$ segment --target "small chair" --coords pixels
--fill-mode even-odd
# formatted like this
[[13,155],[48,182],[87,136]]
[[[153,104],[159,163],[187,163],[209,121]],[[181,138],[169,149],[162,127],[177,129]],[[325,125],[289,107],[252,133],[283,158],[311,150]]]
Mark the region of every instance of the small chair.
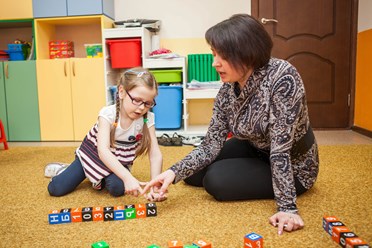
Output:
[[8,146],[5,133],[4,127],[2,122],[0,118],[0,143],[4,143],[4,149],[7,150],[8,148]]

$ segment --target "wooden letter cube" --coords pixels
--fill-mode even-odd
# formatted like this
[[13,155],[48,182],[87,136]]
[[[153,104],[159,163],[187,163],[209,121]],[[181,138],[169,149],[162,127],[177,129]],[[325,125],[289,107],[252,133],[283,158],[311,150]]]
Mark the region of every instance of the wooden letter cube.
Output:
[[343,247],[346,247],[346,243],[347,239],[354,238],[358,236],[355,233],[351,232],[343,232],[345,233],[341,233],[340,236],[340,240],[339,244]]
[[134,205],[125,205],[125,219],[135,219],[136,217],[136,210]]
[[160,246],[153,244],[149,246],[146,247],[149,248],[162,248]]
[[193,245],[199,248],[212,248],[212,247],[211,243],[204,240],[198,240],[194,242]]
[[333,216],[324,216],[323,219],[323,223],[322,221],[323,227],[323,228],[328,234],[329,232],[329,231],[328,227],[330,222],[335,222],[340,220],[337,217]]
[[70,210],[72,209],[68,208],[65,208],[67,209],[61,209],[60,214],[60,219],[61,223],[70,223],[71,221],[71,215]]
[[244,237],[244,248],[262,248],[263,246],[263,240],[262,236],[259,235],[253,232],[248,234]]
[[125,213],[124,206],[115,206],[114,209],[114,220],[125,220]]
[[93,213],[92,209],[94,208],[90,207],[84,207],[82,210],[82,221],[85,222],[89,221],[93,221]]
[[114,207],[104,207],[104,221],[113,221],[114,219]]
[[50,210],[48,216],[49,225],[50,224],[60,224],[61,221],[60,216],[60,210]]
[[332,231],[334,227],[338,227],[345,226],[341,221],[335,221],[333,222],[329,222],[328,225],[328,232],[330,236],[331,234],[331,238],[333,236]]
[[72,222],[82,222],[82,209],[80,208],[72,208],[71,211],[71,218]]
[[178,240],[170,240],[172,241],[168,241],[168,248],[183,248],[183,242]]
[[146,206],[146,216],[148,217],[152,217],[157,216],[157,208],[155,203],[147,203]]
[[354,237],[356,238],[347,238],[346,241],[346,248],[370,248],[370,246],[364,241],[358,237]]
[[341,233],[347,232],[351,232],[351,230],[350,230],[345,226],[335,226],[334,228],[333,226],[332,234],[332,238],[335,242],[339,244],[340,240],[340,237]]
[[146,216],[146,205],[142,204],[137,204],[135,205],[136,213],[136,217],[139,218],[145,218]]
[[92,215],[93,213],[93,221],[103,221],[103,207],[99,207],[101,206],[97,207],[94,207],[93,210]]
[[97,242],[91,245],[93,246],[90,247],[95,248],[109,248],[109,245],[104,241],[100,241],[98,242]]

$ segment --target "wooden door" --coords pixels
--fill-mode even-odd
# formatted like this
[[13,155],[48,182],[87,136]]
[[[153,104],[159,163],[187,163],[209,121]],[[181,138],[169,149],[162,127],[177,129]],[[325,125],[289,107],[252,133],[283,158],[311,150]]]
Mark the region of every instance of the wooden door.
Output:
[[38,104],[38,100],[36,74],[35,61],[10,61],[8,62],[4,62],[5,75],[5,91],[6,99],[7,119],[8,135],[7,139],[10,141],[40,141],[40,128]]
[[313,127],[318,128],[349,128],[351,124],[351,91],[354,85],[355,66],[356,10],[357,4],[356,0],[305,0],[301,1],[295,0],[252,0],[252,15],[262,22],[262,18],[270,19],[263,25],[272,37],[274,44],[272,55],[276,57],[286,59],[296,67],[302,76],[305,86],[309,110],[310,120]]
[[33,18],[32,5],[32,0],[19,0],[16,2],[11,1],[7,0],[0,0],[0,19],[6,20],[7,19],[16,19]]
[[70,74],[70,63],[69,59],[58,59],[52,60],[46,59],[48,60],[37,60],[37,71],[38,85],[39,105],[40,117],[41,139],[43,141],[74,141],[74,136],[72,108],[71,83]]
[[103,58],[75,58],[71,60],[71,77],[72,97],[73,111],[74,133],[74,140],[78,141],[82,141],[85,136],[94,124],[96,123],[100,109],[106,105],[106,92],[104,80],[104,63]]

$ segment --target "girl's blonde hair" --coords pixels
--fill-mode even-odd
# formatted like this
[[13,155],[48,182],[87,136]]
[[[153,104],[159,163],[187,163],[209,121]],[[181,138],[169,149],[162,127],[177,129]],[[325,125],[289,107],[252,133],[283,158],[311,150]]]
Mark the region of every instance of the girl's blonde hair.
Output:
[[[115,138],[115,134],[116,128],[118,124],[121,103],[120,99],[118,95],[119,91],[119,87],[121,84],[126,92],[127,92],[138,86],[145,86],[151,89],[155,89],[157,96],[158,92],[158,88],[157,83],[154,76],[147,69],[140,67],[130,69],[126,70],[121,76],[117,84],[116,103],[116,115],[113,127],[110,132],[110,143],[113,148],[114,146]],[[136,156],[139,156],[143,154],[147,154],[150,150],[151,146],[151,142],[150,135],[147,123],[148,121],[147,117],[147,113],[143,116],[144,120],[144,123],[143,127],[141,140],[139,145],[136,150]]]

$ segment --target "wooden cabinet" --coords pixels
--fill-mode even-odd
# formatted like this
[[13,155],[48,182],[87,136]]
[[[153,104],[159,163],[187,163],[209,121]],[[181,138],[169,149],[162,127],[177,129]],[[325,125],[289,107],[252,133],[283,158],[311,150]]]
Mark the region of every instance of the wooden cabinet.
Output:
[[7,0],[0,0],[0,19],[4,20],[5,19],[17,19],[32,18],[33,16],[32,4],[32,0],[19,0],[15,2]]
[[48,60],[37,60],[37,67],[38,85],[40,116],[41,136],[41,141],[81,141],[85,136],[89,130],[97,120],[99,110],[105,105],[105,93],[103,67],[103,59],[97,58],[92,59],[80,58],[72,58],[68,59]]
[[35,68],[35,61],[11,61],[0,63],[0,117],[3,121],[6,131],[8,141],[40,141],[40,127],[38,105],[38,101],[37,86]]
[[114,0],[77,0],[33,0],[33,15],[35,18],[54,17],[76,16],[89,15],[96,15],[103,14],[108,16],[114,20]]

